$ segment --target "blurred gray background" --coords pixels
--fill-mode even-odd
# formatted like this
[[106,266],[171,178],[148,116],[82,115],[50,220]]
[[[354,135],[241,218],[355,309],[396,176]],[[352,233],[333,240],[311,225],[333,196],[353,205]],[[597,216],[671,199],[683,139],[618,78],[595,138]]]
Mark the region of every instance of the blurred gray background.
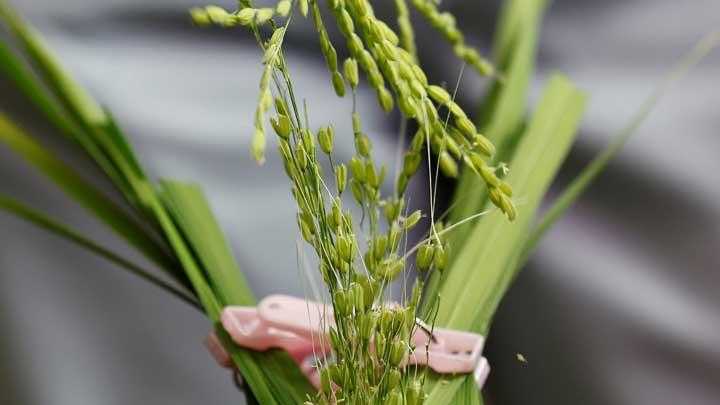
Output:
[[[503,303],[487,347],[493,371],[486,391],[496,404],[720,404],[720,164],[720,52],[714,53],[666,97],[603,177],[548,236]],[[274,153],[265,167],[256,167],[247,151],[260,71],[259,52],[244,31],[191,28],[185,10],[205,2],[185,0],[69,0],[65,1],[17,0],[13,2],[43,33],[66,65],[117,116],[151,173],[202,182],[241,263],[258,295],[276,292],[304,295],[296,259],[294,210],[284,175]],[[226,371],[217,367],[200,344],[209,327],[203,317],[166,295],[65,242],[3,214],[0,218],[0,404],[226,404],[243,402]],[[653,0],[597,1],[559,0],[552,3],[543,26],[534,96],[552,69],[562,70],[591,95],[581,134],[557,181],[557,187],[569,181],[629,118],[672,64],[706,32],[720,27],[720,3],[716,0]],[[0,146],[1,191],[22,198],[133,257],[137,257],[7,149]],[[309,25],[298,19],[288,40],[292,67],[301,96],[307,98],[315,125],[329,119],[348,128],[350,101],[336,101]],[[443,6],[455,12],[474,44],[488,49],[499,1],[444,0]],[[435,82],[455,83],[460,66],[436,35],[420,24],[420,53]],[[397,122],[378,111],[373,94],[361,93],[359,105],[382,160],[392,161]],[[50,129],[8,83],[0,80],[0,108],[11,112],[36,133],[49,133]],[[466,74],[460,99],[469,106],[476,102],[484,81]],[[90,172],[92,166],[67,147],[65,153]],[[426,200],[419,187],[414,198],[419,205]],[[517,362],[515,353],[522,353],[529,362]]]

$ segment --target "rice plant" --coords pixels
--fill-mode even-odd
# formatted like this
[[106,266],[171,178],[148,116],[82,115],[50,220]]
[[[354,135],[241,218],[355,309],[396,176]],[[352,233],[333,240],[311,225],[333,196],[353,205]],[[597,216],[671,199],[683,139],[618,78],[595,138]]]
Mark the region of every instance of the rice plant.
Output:
[[[69,141],[84,150],[123,196],[123,204],[116,203],[4,114],[0,112],[0,141],[42,172],[69,196],[145,256],[172,280],[170,284],[76,231],[10,197],[0,195],[0,208],[100,255],[204,312],[254,397],[262,404],[328,403],[407,404],[481,403],[482,399],[469,376],[442,376],[423,368],[403,366],[413,349],[411,337],[417,327],[447,327],[486,335],[501,298],[541,236],[601,171],[660,96],[654,95],[631,126],[562,195],[537,226],[538,207],[574,139],[585,107],[586,95],[559,73],[549,78],[537,107],[527,113],[527,91],[533,73],[539,28],[546,5],[543,0],[508,0],[499,18],[492,55],[486,57],[466,43],[452,16],[433,0],[394,0],[396,20],[386,22],[376,16],[370,0],[281,0],[270,7],[257,7],[249,0],[240,0],[233,11],[210,5],[190,9],[190,20],[197,26],[213,25],[244,30],[256,40],[263,66],[253,123],[251,157],[262,164],[270,142],[277,145],[297,208],[298,233],[313,250],[333,309],[334,325],[327,331],[334,359],[319,359],[321,390],[314,390],[288,355],[280,350],[257,352],[238,347],[218,323],[224,306],[253,304],[256,300],[236,262],[199,186],[168,179],[152,183],[110,111],[100,106],[64,69],[40,37],[4,0],[0,0],[0,17],[13,38],[15,48],[0,42],[0,69]],[[351,129],[339,129],[330,121],[312,129],[307,117],[309,107],[295,89],[292,69],[284,54],[288,26],[304,18],[316,28],[320,55],[328,68],[328,86],[353,105]],[[461,107],[455,100],[456,90],[430,82],[417,55],[411,8],[443,37],[467,71],[485,77],[490,86],[477,115]],[[378,105],[388,113],[399,112],[405,128],[416,128],[397,171],[389,171],[389,162],[378,162],[356,106],[357,88],[366,85],[375,90]],[[430,212],[408,211],[407,185],[420,169],[427,171]],[[387,286],[416,268],[419,276],[398,306],[387,303]],[[448,212],[434,212],[439,175],[458,179]],[[673,78],[699,60],[718,42],[716,34],[703,41],[674,72]],[[428,223],[428,235],[415,246],[407,246],[408,232],[425,218]],[[353,142],[355,156],[342,162],[334,152],[337,142]],[[335,25],[342,37],[330,39],[328,24]],[[350,57],[340,62],[337,47],[344,47]],[[391,194],[380,192],[387,181],[394,185]],[[359,210],[350,210],[347,194]]]

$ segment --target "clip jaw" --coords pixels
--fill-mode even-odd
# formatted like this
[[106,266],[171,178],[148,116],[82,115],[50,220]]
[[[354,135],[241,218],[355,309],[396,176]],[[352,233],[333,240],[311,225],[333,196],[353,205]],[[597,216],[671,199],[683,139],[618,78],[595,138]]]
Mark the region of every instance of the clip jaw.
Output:
[[[238,345],[257,351],[263,351],[273,348],[279,348],[288,352],[295,360],[313,385],[318,388],[320,381],[318,369],[314,364],[314,358],[327,354],[331,351],[327,332],[334,323],[332,308],[322,304],[284,295],[272,295],[263,299],[257,307],[228,307],[223,310],[221,320],[223,326]],[[472,373],[479,389],[483,386],[490,370],[488,362],[482,355],[484,339],[481,335],[445,329],[436,329],[429,331],[418,327],[411,339],[416,349],[407,358],[406,365],[424,365],[441,374]],[[206,346],[219,364],[225,367],[232,367],[232,362],[215,335],[211,334],[206,340]]]

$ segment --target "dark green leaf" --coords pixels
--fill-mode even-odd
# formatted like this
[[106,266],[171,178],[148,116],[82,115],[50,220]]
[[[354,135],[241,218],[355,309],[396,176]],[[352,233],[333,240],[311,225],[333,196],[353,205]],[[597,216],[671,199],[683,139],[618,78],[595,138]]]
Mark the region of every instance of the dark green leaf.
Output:
[[8,117],[0,112],[0,141],[8,146],[16,153],[39,170],[57,185],[60,189],[77,202],[129,243],[165,270],[179,282],[188,287],[186,279],[173,259],[158,241],[149,236],[148,232],[136,219],[119,207],[103,193],[85,180],[73,169],[57,158],[50,152],[12,123]]
[[165,281],[155,276],[149,271],[127,260],[78,232],[40,212],[33,209],[11,198],[0,195],[0,209],[12,214],[34,225],[46,230],[71,242],[117,265],[123,269],[164,290],[196,308],[201,309],[194,298]]

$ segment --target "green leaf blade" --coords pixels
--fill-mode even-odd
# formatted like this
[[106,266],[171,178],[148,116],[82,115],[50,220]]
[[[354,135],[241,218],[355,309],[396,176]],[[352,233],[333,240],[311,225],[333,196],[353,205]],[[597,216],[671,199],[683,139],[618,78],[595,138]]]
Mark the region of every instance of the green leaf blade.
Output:
[[20,43],[25,50],[29,58],[49,85],[55,95],[73,115],[83,121],[98,125],[105,125],[108,119],[104,111],[97,103],[65,70],[57,61],[57,58],[42,39],[38,32],[8,5],[5,0],[0,0],[0,16],[14,36]]
[[243,276],[221,231],[200,188],[196,185],[166,179],[161,181],[161,196],[165,204],[202,263],[214,290],[218,292],[224,305],[253,305],[256,301],[247,281]]
[[[496,145],[497,151],[494,161],[498,162],[507,160],[516,136],[521,132],[525,118],[529,85],[534,72],[540,27],[546,3],[544,0],[515,0],[505,3],[497,30],[494,48],[495,59],[504,75],[503,80],[497,81],[493,84],[481,108],[478,120],[485,135]],[[464,168],[457,186],[449,219],[451,223],[456,223],[482,210],[487,200],[487,190],[475,173]],[[468,227],[460,227],[451,238],[453,246],[460,249],[468,232]]]
[[0,112],[0,142],[5,144],[57,185],[61,190],[130,244],[158,265],[184,286],[189,287],[186,279],[178,268],[177,264],[157,240],[150,236],[148,232],[136,219],[119,207],[103,193],[83,179],[76,171],[56,157],[17,126],[5,115]]
[[544,235],[574,203],[604,170],[613,159],[618,155],[630,138],[647,118],[660,100],[674,83],[682,78],[694,67],[698,64],[720,44],[720,31],[711,31],[700,39],[690,51],[679,61],[672,68],[664,79],[644,101],[638,110],[630,119],[628,123],[612,136],[612,140],[603,151],[596,156],[560,194],[542,218],[529,237],[524,247],[522,257],[518,262],[521,267]]
[[[518,255],[542,199],[572,143],[585,106],[585,95],[562,76],[556,75],[550,79],[542,98],[513,156],[513,170],[506,180],[521,194],[517,197],[523,201],[518,206],[518,217],[510,224],[498,211],[490,215],[472,227],[466,244],[448,270],[447,277],[440,287],[440,305],[436,322],[440,326],[486,334],[493,314],[515,273],[515,269],[511,267]],[[452,380],[447,384],[432,384],[428,403],[439,403],[453,397],[461,383]],[[459,380],[472,377],[458,377]]]
[[153,275],[152,272],[135,264],[84,236],[79,232],[53,219],[47,215],[31,208],[16,200],[6,196],[0,195],[0,209],[73,243],[101,257],[163,290],[175,296],[195,308],[200,309],[196,301],[184,291],[180,290],[163,280]]
[[[203,269],[209,284],[217,296],[221,306],[234,305],[253,305],[256,301],[247,281],[240,271],[219,226],[215,220],[205,196],[197,185],[170,180],[162,180],[160,196],[187,243],[192,249]],[[274,401],[284,404],[302,403],[313,390],[305,377],[287,353],[276,350],[260,353],[243,349],[231,342],[224,332],[218,331],[223,339],[226,347],[261,403],[270,403]]]

